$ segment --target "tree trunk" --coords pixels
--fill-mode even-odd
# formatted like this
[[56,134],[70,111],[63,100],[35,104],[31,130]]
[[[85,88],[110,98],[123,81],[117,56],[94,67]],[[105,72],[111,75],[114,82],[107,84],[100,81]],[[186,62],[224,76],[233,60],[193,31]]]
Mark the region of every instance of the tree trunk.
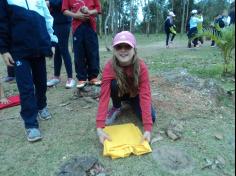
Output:
[[133,32],[133,0],[131,0],[130,13],[130,32]]
[[184,19],[185,15],[186,5],[186,0],[182,0],[183,4],[183,10],[182,14],[181,27],[181,36],[184,32],[184,28],[185,18]]
[[109,7],[108,14],[105,20],[104,26],[105,36],[105,43],[106,49],[107,51],[111,51],[111,50],[108,43],[108,35],[107,37],[108,33],[108,29],[109,29],[108,23],[110,16],[111,18],[111,14],[112,2],[114,0],[109,0]]
[[186,26],[188,22],[189,16],[189,0],[186,1],[186,7],[187,5],[186,9],[186,13],[185,26],[184,26],[186,30]]

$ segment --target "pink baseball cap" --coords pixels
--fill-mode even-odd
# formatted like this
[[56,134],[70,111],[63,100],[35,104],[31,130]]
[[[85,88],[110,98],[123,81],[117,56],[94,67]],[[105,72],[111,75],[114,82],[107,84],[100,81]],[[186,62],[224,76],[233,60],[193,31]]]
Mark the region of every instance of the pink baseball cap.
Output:
[[119,44],[124,43],[128,44],[129,45],[133,48],[136,48],[136,41],[135,37],[131,32],[127,31],[123,31],[121,32],[116,34],[116,35],[113,40],[113,47]]

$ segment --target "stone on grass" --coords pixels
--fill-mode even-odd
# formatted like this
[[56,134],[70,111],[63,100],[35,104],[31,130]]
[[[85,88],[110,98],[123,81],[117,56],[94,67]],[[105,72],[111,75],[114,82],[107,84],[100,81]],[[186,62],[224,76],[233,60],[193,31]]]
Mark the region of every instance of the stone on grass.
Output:
[[59,172],[55,175],[60,176],[96,176],[100,174],[106,175],[104,167],[99,163],[97,158],[90,156],[84,156],[80,157],[74,157],[65,163],[59,168]]

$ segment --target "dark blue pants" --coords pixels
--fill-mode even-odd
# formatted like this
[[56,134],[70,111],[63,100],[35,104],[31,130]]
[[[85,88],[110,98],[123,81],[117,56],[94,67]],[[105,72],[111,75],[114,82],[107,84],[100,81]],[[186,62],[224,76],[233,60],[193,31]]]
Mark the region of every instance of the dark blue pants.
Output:
[[[123,101],[127,101],[130,104],[138,118],[140,118],[141,120],[142,114],[140,104],[139,95],[138,95],[135,97],[129,97],[129,95],[124,95],[123,97],[119,97],[118,94],[118,89],[117,82],[116,80],[112,80],[111,85],[111,95],[113,106],[113,107],[118,108],[122,107],[121,106],[121,102]],[[157,117],[157,113],[151,104],[151,112],[152,120],[154,123]]]
[[[194,38],[196,36],[198,32],[197,29],[197,27],[194,27],[193,29],[192,27],[188,33],[188,36],[190,44],[191,46],[191,42],[190,41],[192,40],[192,42],[195,48],[195,45],[196,47],[198,43],[198,39],[199,38]],[[193,38],[195,39],[191,39]]]
[[89,80],[90,80],[97,77],[99,73],[99,50],[97,33],[93,30],[89,23],[82,23],[76,30],[73,36],[74,57],[76,75],[78,80],[82,80],[84,81],[88,79]]
[[30,57],[19,59],[14,59],[15,63],[15,72],[16,80],[20,95],[21,107],[21,116],[23,119],[25,124],[25,128],[38,128],[38,123],[37,119],[38,111],[46,107],[46,91],[47,87],[46,82],[47,79],[46,74],[46,66],[45,59],[44,55],[39,57]]
[[68,78],[72,78],[72,66],[71,57],[68,48],[68,43],[70,31],[70,27],[71,25],[70,23],[66,23],[64,24],[56,24],[53,26],[55,33],[55,34],[58,38],[58,44],[57,44],[55,49],[54,64],[54,76],[58,76],[59,78],[62,65],[62,59],[63,57],[65,68],[66,68],[67,76]]
[[7,71],[8,77],[15,77],[15,73],[14,68],[15,67],[7,66]]
[[[216,29],[213,29],[213,34],[218,37],[221,37],[222,35],[221,31],[217,31]],[[212,39],[211,46],[214,46],[215,45],[215,41],[213,40]]]
[[173,41],[175,37],[175,34],[171,32],[167,31],[166,32],[166,46],[168,46],[169,42],[170,34],[172,34],[171,41]]

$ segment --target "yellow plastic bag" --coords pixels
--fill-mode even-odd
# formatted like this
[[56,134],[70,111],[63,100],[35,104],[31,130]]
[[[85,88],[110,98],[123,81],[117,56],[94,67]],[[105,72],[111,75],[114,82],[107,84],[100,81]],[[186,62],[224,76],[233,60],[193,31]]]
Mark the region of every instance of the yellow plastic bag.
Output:
[[173,26],[171,27],[170,28],[171,33],[175,34],[175,36],[177,32],[175,30]]
[[138,127],[131,123],[126,124],[110,126],[105,127],[104,130],[111,137],[112,141],[105,140],[104,145],[103,156],[109,156],[113,159],[120,158],[122,158],[130,156],[130,154],[141,155],[143,154],[152,152],[152,150],[148,142],[146,141],[145,140],[142,144],[141,142],[142,138],[142,134]]

